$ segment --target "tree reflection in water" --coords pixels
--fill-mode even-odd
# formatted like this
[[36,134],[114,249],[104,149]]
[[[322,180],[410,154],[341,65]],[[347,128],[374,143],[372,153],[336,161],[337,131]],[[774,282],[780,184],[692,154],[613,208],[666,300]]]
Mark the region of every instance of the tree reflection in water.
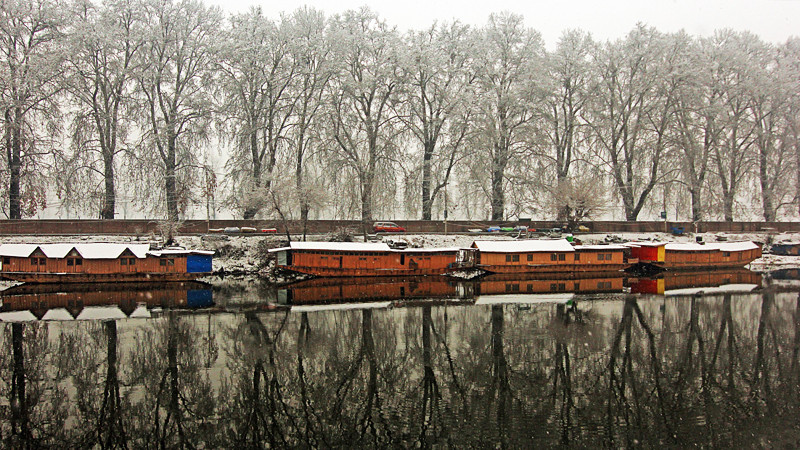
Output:
[[584,447],[790,445],[800,437],[796,422],[800,376],[800,295],[766,290],[759,294],[667,297],[624,296],[609,300],[584,300],[568,305],[423,306],[419,307],[306,312],[248,312],[207,315],[179,314],[171,310],[154,319],[96,322],[4,324],[0,342],[0,438],[5,448],[68,447],[86,448],[421,447],[454,446],[517,447],[536,445]]

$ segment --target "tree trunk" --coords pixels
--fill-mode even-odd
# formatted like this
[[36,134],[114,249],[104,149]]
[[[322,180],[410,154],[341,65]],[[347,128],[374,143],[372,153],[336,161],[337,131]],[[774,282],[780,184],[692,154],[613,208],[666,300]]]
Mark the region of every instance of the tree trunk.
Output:
[[[253,180],[253,193],[258,194],[259,187],[261,186],[261,179],[262,163],[259,157],[257,137],[257,132],[250,132],[250,143],[253,166],[252,174]],[[243,219],[248,220],[253,219],[260,209],[259,205],[250,205],[243,211]]]
[[21,181],[21,162],[22,146],[21,137],[21,114],[18,110],[14,109],[6,111],[6,123],[8,124],[6,140],[10,177],[9,182],[9,219],[21,219],[20,185]]
[[104,203],[101,212],[101,218],[111,220],[115,218],[115,189],[113,153],[110,151],[104,151],[104,174],[105,190]]
[[167,213],[169,221],[177,222],[179,218],[178,211],[176,180],[176,162],[175,139],[171,138],[168,143],[168,149],[167,158],[165,161],[165,191],[167,206]]
[[689,190],[691,198],[692,216],[692,222],[698,222],[702,220],[702,201],[699,187],[691,187]]
[[433,145],[430,143],[425,143],[424,147],[423,163],[422,194],[422,220],[432,220],[432,206],[433,200],[431,197],[431,161],[433,154]]
[[766,222],[772,222],[776,220],[776,211],[773,205],[773,187],[769,180],[768,169],[768,152],[766,148],[768,144],[764,143],[759,150],[759,179],[761,188],[763,212],[763,217]]
[[508,161],[505,154],[505,150],[496,148],[496,151],[492,161],[491,198],[491,220],[495,221],[504,220],[504,213],[505,199],[503,187],[504,174]]

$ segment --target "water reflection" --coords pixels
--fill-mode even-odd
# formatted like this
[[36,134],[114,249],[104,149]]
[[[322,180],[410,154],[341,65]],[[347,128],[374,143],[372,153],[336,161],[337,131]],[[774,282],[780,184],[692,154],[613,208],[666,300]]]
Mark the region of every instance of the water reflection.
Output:
[[[800,294],[769,289],[664,295],[626,293],[629,280],[610,292],[568,294],[569,302],[479,304],[481,296],[529,299],[561,295],[565,292],[526,292],[529,280],[485,280],[489,283],[519,282],[520,291],[475,283],[466,303],[460,286],[416,286],[414,291],[442,292],[445,297],[426,303],[423,295],[402,309],[389,293],[412,288],[409,280],[386,280],[370,298],[393,307],[331,310],[239,308],[215,291],[217,306],[186,315],[172,308],[147,320],[132,318],[102,321],[34,321],[0,325],[0,440],[8,448],[49,446],[117,448],[166,447],[488,447],[572,446],[581,447],[663,446],[780,446],[796,442],[800,343]],[[297,306],[309,289],[325,288],[348,293],[332,299],[370,304],[364,289],[319,282],[302,284],[291,298]],[[730,278],[721,285],[745,284],[756,279]],[[665,279],[665,292],[682,287]]]

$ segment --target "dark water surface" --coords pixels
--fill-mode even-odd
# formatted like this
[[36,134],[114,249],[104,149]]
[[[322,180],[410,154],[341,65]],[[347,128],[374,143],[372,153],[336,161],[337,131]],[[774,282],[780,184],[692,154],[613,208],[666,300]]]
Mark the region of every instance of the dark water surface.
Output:
[[444,279],[314,280],[278,290],[252,281],[158,286],[95,286],[74,291],[20,287],[3,294],[0,321],[0,443],[5,448],[54,448],[473,447],[487,448],[576,447],[796,447],[800,441],[800,295],[789,279],[734,271],[673,275],[652,280],[600,276],[586,279],[489,278],[467,283]]

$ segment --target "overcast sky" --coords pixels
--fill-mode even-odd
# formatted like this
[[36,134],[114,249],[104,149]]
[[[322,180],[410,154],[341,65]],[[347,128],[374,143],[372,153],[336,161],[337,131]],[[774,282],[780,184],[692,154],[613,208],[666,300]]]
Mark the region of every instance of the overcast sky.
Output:
[[552,0],[548,1],[530,0],[390,0],[284,0],[280,1],[252,0],[205,0],[207,4],[219,5],[227,12],[244,12],[251,6],[259,5],[268,16],[277,17],[282,12],[290,12],[304,4],[324,11],[329,15],[366,5],[375,11],[391,25],[397,26],[401,31],[424,28],[435,22],[456,19],[471,25],[484,25],[491,12],[508,11],[524,15],[527,25],[541,32],[549,48],[553,46],[564,29],[577,28],[591,32],[596,39],[603,40],[622,37],[639,21],[667,32],[683,29],[692,35],[709,36],[715,29],[727,28],[750,31],[771,42],[783,42],[790,36],[800,35],[800,0],[664,0],[660,1],[642,0]]

